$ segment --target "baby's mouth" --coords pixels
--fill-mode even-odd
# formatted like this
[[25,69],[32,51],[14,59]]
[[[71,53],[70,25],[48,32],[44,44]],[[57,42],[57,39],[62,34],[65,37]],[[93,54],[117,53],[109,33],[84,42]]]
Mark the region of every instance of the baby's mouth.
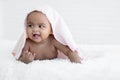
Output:
[[40,36],[40,34],[33,34],[33,38],[38,39]]

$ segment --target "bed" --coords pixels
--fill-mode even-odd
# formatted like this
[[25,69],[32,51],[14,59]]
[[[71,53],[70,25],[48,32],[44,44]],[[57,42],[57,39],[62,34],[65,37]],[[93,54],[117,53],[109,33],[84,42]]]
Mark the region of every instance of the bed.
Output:
[[82,62],[82,64],[72,63],[68,60],[59,59],[49,60],[44,60],[40,61],[38,60],[28,64],[25,64],[21,62],[15,60],[11,54],[11,52],[13,48],[15,45],[16,41],[2,40],[0,40],[0,80],[120,80],[120,45],[79,45],[81,49],[81,53],[84,53],[85,58]]

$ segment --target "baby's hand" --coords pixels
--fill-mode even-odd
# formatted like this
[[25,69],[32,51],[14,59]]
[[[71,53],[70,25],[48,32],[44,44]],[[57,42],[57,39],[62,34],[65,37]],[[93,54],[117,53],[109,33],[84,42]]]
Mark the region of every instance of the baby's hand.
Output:
[[33,61],[35,57],[35,52],[34,54],[28,51],[25,51],[24,55],[23,53],[23,58],[25,63],[28,63]]

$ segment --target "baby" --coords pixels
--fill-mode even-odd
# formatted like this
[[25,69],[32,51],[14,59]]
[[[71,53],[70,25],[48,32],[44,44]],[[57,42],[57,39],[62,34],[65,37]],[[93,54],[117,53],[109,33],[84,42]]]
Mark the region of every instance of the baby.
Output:
[[58,51],[56,50],[59,50],[65,54],[70,60],[72,62],[80,63],[80,59],[77,53],[75,53],[66,45],[64,45],[59,42],[55,39],[53,33],[52,35],[52,30],[51,25],[46,16],[46,15],[39,11],[35,10],[28,14],[27,18],[26,33],[28,34],[28,38],[27,38],[23,49],[21,55],[18,60],[23,61],[21,62],[28,63],[34,61],[32,60],[37,60],[52,59],[56,58],[58,54]]
[[33,61],[33,60],[37,60],[52,59],[56,58],[58,54],[58,51],[56,50],[59,50],[65,54],[70,60],[72,62],[80,63],[80,58],[77,53],[75,53],[66,45],[64,45],[57,41],[54,37],[52,30],[51,25],[46,16],[46,15],[39,11],[35,10],[35,11],[30,12],[27,17],[26,33],[28,34],[28,38],[27,38],[23,49],[21,55],[18,60],[19,60],[25,63],[29,63]]

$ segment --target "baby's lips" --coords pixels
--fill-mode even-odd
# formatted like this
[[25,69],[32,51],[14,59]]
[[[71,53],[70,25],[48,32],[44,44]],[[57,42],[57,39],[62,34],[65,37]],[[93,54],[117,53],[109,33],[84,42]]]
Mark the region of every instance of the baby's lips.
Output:
[[38,39],[40,36],[40,34],[33,34],[33,38]]

